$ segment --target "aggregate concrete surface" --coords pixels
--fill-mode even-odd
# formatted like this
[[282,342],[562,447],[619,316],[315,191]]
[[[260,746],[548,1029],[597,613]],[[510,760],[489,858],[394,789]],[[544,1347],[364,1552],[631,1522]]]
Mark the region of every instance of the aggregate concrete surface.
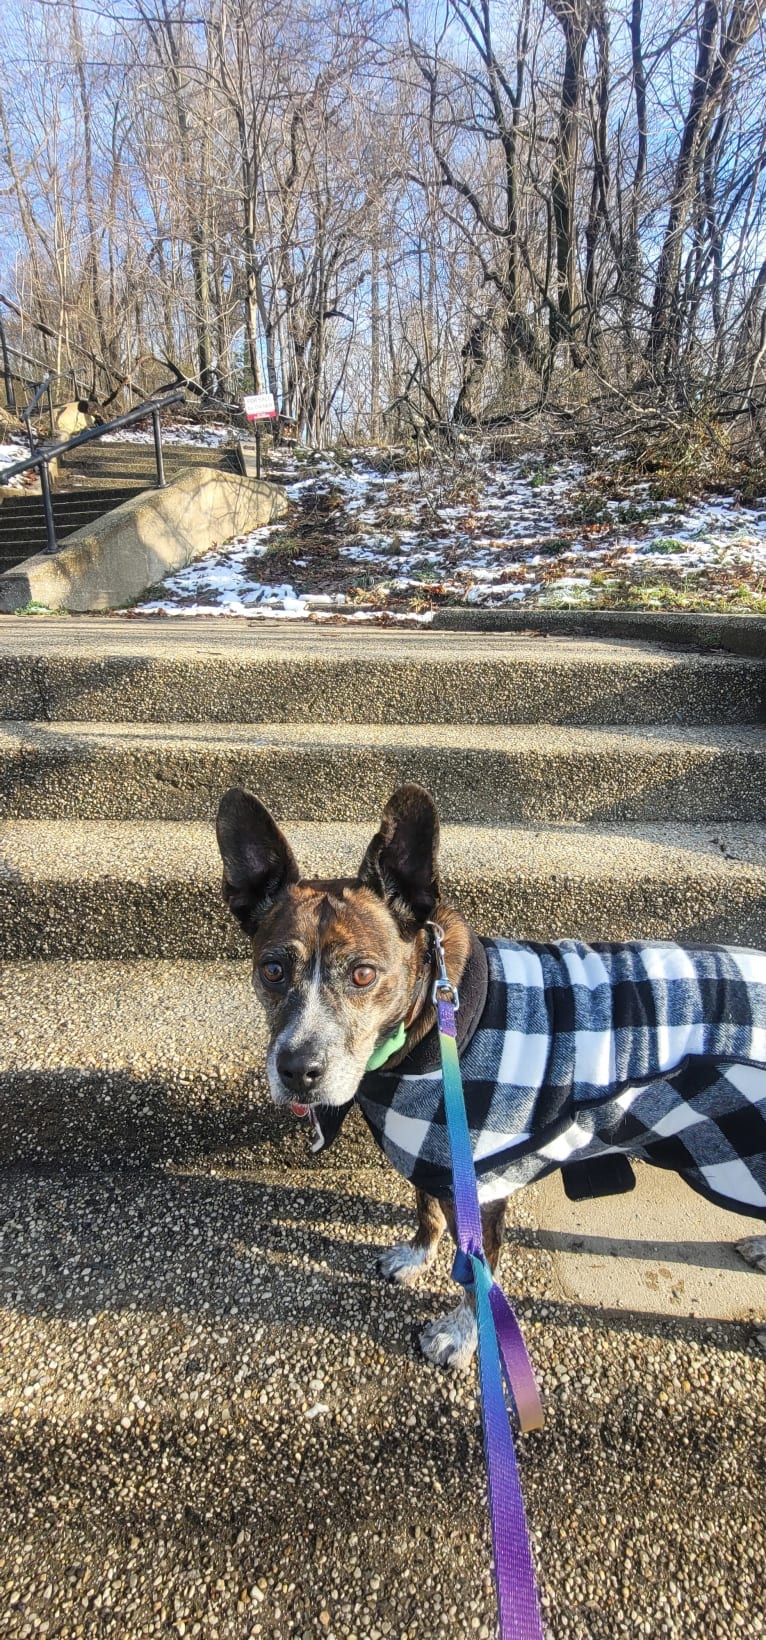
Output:
[[[442,832],[442,878],[444,891],[481,933],[540,939],[570,936],[587,939],[676,938],[699,943],[722,941],[758,945],[766,936],[766,842],[762,825],[709,822],[705,825],[630,823],[581,827],[446,826]],[[221,870],[212,823],[5,820],[0,825],[0,907],[6,957],[136,958],[140,957],[213,959],[223,954],[244,954],[245,946],[220,897]],[[355,875],[377,821],[373,816],[367,824],[289,822],[287,832],[304,875]]]
[[664,650],[651,644],[524,635],[303,630],[299,633],[248,628],[246,622],[174,624],[132,620],[79,618],[75,622],[0,620],[0,718],[141,722],[159,721],[423,723],[555,722],[577,724],[758,722],[764,706],[763,661],[722,654]]
[[369,821],[401,782],[416,779],[434,794],[443,821],[482,822],[609,819],[748,820],[766,819],[766,735],[762,726],[624,727],[620,730],[529,726],[258,724],[129,724],[8,721],[0,724],[0,813],[17,817],[196,820],[214,815],[221,792],[233,784],[249,785],[282,819]]
[[[0,1365],[3,1460],[0,1470],[0,1636],[16,1640],[39,1634],[144,1640],[152,1635],[423,1640],[444,1633],[482,1640],[496,1633],[475,1374],[457,1380],[419,1358],[413,1336],[425,1320],[454,1302],[446,1251],[424,1291],[388,1288],[374,1275],[374,1252],[408,1234],[411,1215],[403,1182],[382,1166],[326,1179],[315,1166],[284,1176],[245,1164],[215,1173],[5,1173],[0,1220],[0,1299],[4,1345]],[[764,1406],[766,1363],[748,1327],[634,1315],[621,1320],[559,1297],[549,1252],[534,1245],[534,1190],[516,1199],[504,1262],[547,1405],[547,1429],[517,1443],[549,1640],[611,1640],[624,1636],[751,1636],[766,1633]]]

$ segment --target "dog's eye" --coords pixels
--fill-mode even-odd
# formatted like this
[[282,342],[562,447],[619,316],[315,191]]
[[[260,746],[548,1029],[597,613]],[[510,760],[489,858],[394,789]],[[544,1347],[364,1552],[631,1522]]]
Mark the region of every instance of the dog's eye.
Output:
[[261,964],[260,970],[261,975],[267,984],[275,985],[279,984],[283,981],[285,973],[284,966],[280,963],[276,961],[268,961]]
[[351,975],[353,984],[358,988],[362,989],[367,988],[371,985],[377,976],[377,972],[375,968],[368,964],[359,964],[354,967]]

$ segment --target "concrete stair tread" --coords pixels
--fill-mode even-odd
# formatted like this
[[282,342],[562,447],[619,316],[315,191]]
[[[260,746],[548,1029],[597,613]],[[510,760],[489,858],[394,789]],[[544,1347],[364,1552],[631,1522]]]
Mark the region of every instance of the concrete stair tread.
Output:
[[[374,1253],[407,1235],[412,1217],[402,1185],[385,1169],[345,1190],[305,1170],[283,1180],[155,1175],[9,1176],[5,1185],[0,1301],[4,1316],[0,1403],[4,1426],[4,1529],[0,1558],[12,1634],[62,1620],[65,1632],[143,1638],[163,1632],[273,1636],[470,1633],[497,1630],[482,1501],[485,1483],[474,1378],[433,1371],[419,1355],[412,1335],[455,1302],[446,1247],[423,1288],[393,1291],[374,1277]],[[545,1402],[548,1430],[518,1446],[526,1506],[546,1613],[564,1613],[568,1633],[703,1633],[717,1621],[708,1614],[758,1609],[757,1523],[763,1491],[762,1436],[763,1360],[739,1329],[643,1316],[615,1320],[560,1297],[547,1260],[534,1246],[535,1208],[525,1191],[513,1208],[504,1279],[518,1306]]]
[[[498,825],[453,825],[442,829],[442,854],[445,882],[459,875],[496,880],[548,872],[565,875],[671,875],[681,869],[721,879],[741,867],[766,870],[766,835],[760,824],[693,825],[652,822],[586,827],[571,823],[555,827]],[[5,820],[0,827],[0,883],[20,875],[77,881],[89,876],[139,882],[219,877],[219,861],[212,824],[200,822]],[[332,877],[354,873],[377,823],[373,816],[369,824],[289,822],[290,839],[305,875]]]
[[[320,1160],[308,1156],[305,1127],[270,1102],[264,1070],[267,1036],[264,1017],[253,996],[249,962],[144,961],[12,962],[0,969],[0,1165],[109,1162],[135,1167],[159,1161],[241,1181],[269,1178],[285,1192],[303,1170],[309,1190],[342,1186],[353,1200],[362,1188],[407,1200],[407,1188],[383,1160],[356,1113],[345,1123],[341,1140]],[[733,1250],[734,1240],[763,1232],[760,1221],[732,1214],[703,1201],[671,1175],[638,1164],[636,1191],[626,1198],[574,1203],[566,1199],[557,1174],[512,1198],[511,1222],[534,1222],[538,1277],[542,1257],[551,1262],[554,1285],[562,1298],[601,1309],[750,1320],[765,1311],[760,1282]],[[517,1248],[513,1250],[514,1279],[518,1279]]]
[[[268,1095],[263,1067],[267,1040],[264,1018],[253,997],[249,962],[10,962],[0,973],[0,1163],[95,1160],[100,1153],[133,1166],[161,1159],[242,1179],[271,1178],[288,1191],[296,1172],[309,1168],[312,1188],[344,1179],[353,1197],[366,1176],[375,1190],[407,1192],[380,1156],[356,1115],[344,1127],[342,1140],[317,1162],[308,1157],[304,1127],[274,1107]],[[512,1200],[537,1225],[536,1246],[549,1254],[562,1297],[608,1309],[751,1320],[765,1305],[757,1277],[734,1253],[734,1240],[763,1231],[759,1221],[730,1214],[703,1201],[667,1173],[638,1165],[638,1190],[620,1201],[568,1202],[557,1174]]]
[[[534,614],[531,610],[528,629],[520,633],[419,631],[307,626],[285,632],[283,623],[267,625],[234,619],[223,628],[220,620],[202,617],[188,623],[133,617],[125,621],[95,616],[77,622],[78,653],[100,657],[171,656],[178,651],[223,656],[240,654],[246,659],[261,651],[274,657],[294,660],[302,655],[358,654],[363,657],[379,652],[387,656],[476,659],[488,655],[513,658],[530,653],[540,658],[553,654],[576,663],[598,658],[659,667],[677,664],[687,667],[740,668],[744,658],[717,651],[702,653],[671,648],[646,640],[604,638],[579,634],[546,636],[535,631]],[[63,660],[72,656],[71,619],[52,617],[43,624],[28,618],[0,624],[0,654],[42,656],[56,652]],[[763,673],[763,663],[754,657],[747,664]]]
[[234,724],[159,724],[10,720],[0,724],[0,813],[31,817],[196,820],[214,815],[220,793],[230,784],[248,784],[278,815],[318,821],[368,820],[402,780],[418,780],[434,793],[443,821],[501,822],[669,819],[747,821],[766,818],[766,731],[758,726],[635,726],[594,728],[526,725]]
[[0,1079],[10,1072],[70,1069],[78,1074],[91,1071],[128,1071],[138,1080],[146,1073],[178,1083],[187,1076],[209,1088],[250,1074],[254,1067],[262,1073],[266,1041],[264,1018],[253,996],[250,962],[117,961],[63,961],[7,962],[0,967]]
[[665,650],[644,644],[525,636],[387,632],[313,628],[285,634],[243,622],[148,622],[131,619],[79,622],[74,645],[71,628],[59,622],[0,622],[0,717],[139,722],[197,721],[240,722],[472,723],[549,722],[611,725],[637,723],[758,722],[762,718],[766,669],[762,661],[721,654]]
[[[268,1095],[265,1073],[267,1038],[264,1017],[254,999],[249,961],[43,961],[3,963],[0,967],[0,1166],[76,1164],[146,1166],[158,1161],[185,1163],[215,1157],[219,1163],[257,1162],[280,1169],[306,1163],[306,1132],[288,1113],[277,1111]],[[333,1155],[332,1167],[350,1168],[375,1156],[363,1124],[355,1121],[342,1154]]]
[[[565,935],[591,939],[676,938],[697,943],[727,941],[758,946],[766,936],[766,832],[755,824],[682,825],[657,823],[588,826],[447,825],[443,830],[443,880],[445,892],[481,932],[545,940]],[[220,894],[220,866],[211,822],[8,821],[0,824],[0,922],[4,957],[211,958],[244,953],[243,937],[224,910]],[[355,873],[376,823],[367,824],[291,822],[288,832],[304,874],[331,878]]]
[[166,722],[158,723],[58,720],[0,720],[0,756],[11,756],[15,750],[30,747],[59,749],[68,756],[87,756],[94,747],[137,752],[177,748],[192,754],[268,748],[358,750],[372,747],[383,752],[403,746],[417,750],[427,745],[444,751],[499,751],[537,758],[573,753],[610,756],[632,748],[649,752],[710,751],[733,748],[746,753],[766,753],[766,724],[700,725],[652,724],[641,725],[479,724],[407,723],[403,724],[282,722]]

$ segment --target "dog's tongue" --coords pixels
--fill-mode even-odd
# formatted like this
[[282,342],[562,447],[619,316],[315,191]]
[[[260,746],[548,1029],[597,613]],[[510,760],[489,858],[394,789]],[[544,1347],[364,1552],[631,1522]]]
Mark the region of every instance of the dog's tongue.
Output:
[[291,1102],[289,1107],[296,1118],[304,1118],[308,1116],[311,1107],[307,1104],[302,1104],[295,1102]]

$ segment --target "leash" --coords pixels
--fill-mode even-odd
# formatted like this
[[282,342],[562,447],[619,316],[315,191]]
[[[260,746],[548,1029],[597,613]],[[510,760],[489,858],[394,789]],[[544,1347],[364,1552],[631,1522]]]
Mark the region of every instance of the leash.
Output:
[[430,922],[438,971],[431,994],[436,1009],[443,1078],[444,1101],[453,1176],[457,1247],[452,1277],[475,1297],[481,1405],[499,1618],[500,1640],[544,1640],[523,1498],[503,1383],[505,1379],[522,1433],[543,1427],[543,1412],[531,1365],[515,1314],[493,1277],[484,1253],[479,1203],[457,1047],[455,1015],[459,1008],[458,992],[446,973],[442,928]]

